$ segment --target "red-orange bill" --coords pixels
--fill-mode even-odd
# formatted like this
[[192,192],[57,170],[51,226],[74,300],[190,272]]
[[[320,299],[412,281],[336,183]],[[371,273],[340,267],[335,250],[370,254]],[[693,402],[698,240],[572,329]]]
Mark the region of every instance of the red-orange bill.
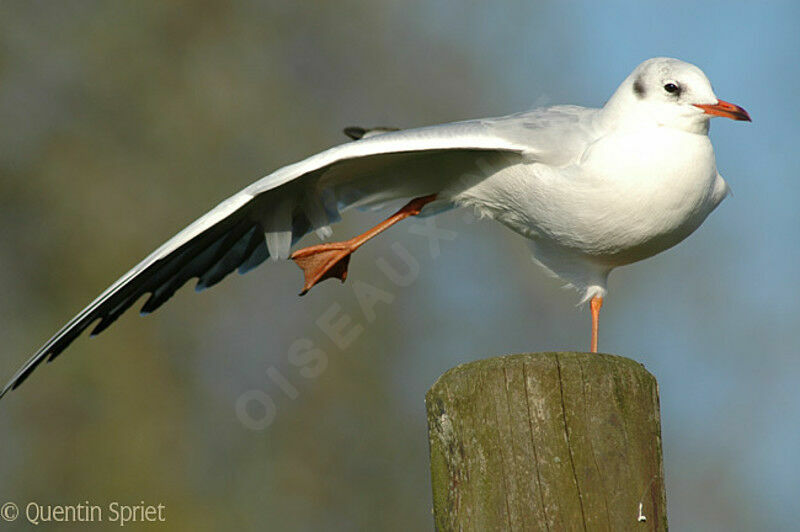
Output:
[[749,114],[741,107],[731,103],[721,100],[720,100],[715,104],[694,104],[695,106],[704,110],[706,114],[730,118],[734,120],[751,121]]

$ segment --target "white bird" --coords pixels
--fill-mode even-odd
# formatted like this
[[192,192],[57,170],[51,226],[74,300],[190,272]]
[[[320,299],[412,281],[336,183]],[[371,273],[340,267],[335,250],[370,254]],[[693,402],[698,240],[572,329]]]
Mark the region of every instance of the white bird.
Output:
[[[712,115],[750,121],[745,109],[718,99],[704,73],[694,65],[670,58],[653,58],[642,63],[626,78],[602,109],[567,106],[548,107],[502,117],[466,121],[408,130],[347,128],[346,133],[357,140],[330,149],[273,172],[224,201],[173,237],[115,282],[52,337],[23,366],[0,393],[0,397],[19,385],[44,360],[52,360],[97,319],[92,336],[105,329],[144,294],[150,293],[141,313],[153,312],[190,278],[198,278],[198,290],[214,285],[237,267],[242,274],[268,259],[292,259],[305,271],[304,293],[321,280],[334,276],[344,281],[351,253],[370,238],[407,216],[433,214],[452,207],[469,207],[529,238],[535,261],[580,291],[582,302],[590,301],[592,324],[590,351],[597,352],[598,315],[607,291],[607,277],[613,268],[642,260],[676,245],[694,231],[730,191],[717,169],[708,131]],[[311,230],[328,237],[332,225],[347,208],[373,206],[401,198],[413,198],[405,207],[371,230],[348,241],[305,247],[290,255],[290,247]]]

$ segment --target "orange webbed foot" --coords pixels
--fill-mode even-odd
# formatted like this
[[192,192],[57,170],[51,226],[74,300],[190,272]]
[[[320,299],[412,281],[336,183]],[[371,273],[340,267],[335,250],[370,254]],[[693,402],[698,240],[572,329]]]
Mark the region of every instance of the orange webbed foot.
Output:
[[303,270],[305,279],[304,285],[300,295],[305,295],[314,285],[328,278],[337,278],[344,282],[347,277],[349,261],[354,248],[349,242],[336,242],[307,247],[296,251],[291,255],[291,259]]
[[299,249],[290,256],[303,271],[305,276],[305,282],[300,295],[306,294],[314,285],[323,280],[334,277],[344,282],[347,276],[347,270],[351,254],[367,241],[399,221],[411,216],[415,216],[419,214],[424,206],[437,198],[436,193],[413,199],[394,214],[366,232],[347,241],[322,244]]

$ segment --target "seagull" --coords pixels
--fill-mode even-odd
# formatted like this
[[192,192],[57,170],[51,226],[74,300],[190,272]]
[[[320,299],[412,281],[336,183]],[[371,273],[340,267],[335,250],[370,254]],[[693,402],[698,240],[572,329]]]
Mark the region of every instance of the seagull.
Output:
[[[93,337],[108,327],[143,295],[150,294],[140,311],[145,315],[157,309],[190,279],[196,278],[198,291],[213,286],[234,270],[245,273],[267,260],[292,260],[304,271],[303,295],[325,278],[346,279],[350,257],[361,245],[406,217],[432,215],[454,208],[470,208],[483,217],[494,219],[528,239],[535,262],[579,291],[581,304],[589,302],[591,321],[590,351],[598,352],[599,313],[607,293],[607,279],[612,269],[645,259],[674,246],[691,234],[730,192],[718,170],[709,134],[709,119],[715,116],[751,121],[745,109],[717,98],[706,75],[696,66],[670,57],[645,60],[626,78],[601,109],[560,105],[503,116],[410,129],[350,127],[344,131],[352,140],[275,171],[227,199],[185,228],[122,276],[65,325],[28,360],[0,392],[0,397],[19,386],[43,360],[52,361],[94,322]],[[324,240],[332,235],[330,227],[349,208],[374,208],[395,200],[410,201],[377,226],[348,240],[291,249],[305,235],[313,230]]]

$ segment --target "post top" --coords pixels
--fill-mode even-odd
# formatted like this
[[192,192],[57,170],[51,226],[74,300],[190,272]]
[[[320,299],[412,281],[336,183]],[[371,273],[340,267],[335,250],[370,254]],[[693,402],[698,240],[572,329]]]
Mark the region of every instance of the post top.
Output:
[[585,367],[589,370],[596,370],[602,366],[622,368],[644,374],[655,381],[655,377],[647,370],[643,364],[632,359],[618,355],[601,353],[560,351],[502,355],[468,362],[457,365],[439,376],[430,388],[428,394],[450,380],[500,368],[532,363],[540,364],[547,363],[559,365],[564,362],[569,363],[577,363]]

